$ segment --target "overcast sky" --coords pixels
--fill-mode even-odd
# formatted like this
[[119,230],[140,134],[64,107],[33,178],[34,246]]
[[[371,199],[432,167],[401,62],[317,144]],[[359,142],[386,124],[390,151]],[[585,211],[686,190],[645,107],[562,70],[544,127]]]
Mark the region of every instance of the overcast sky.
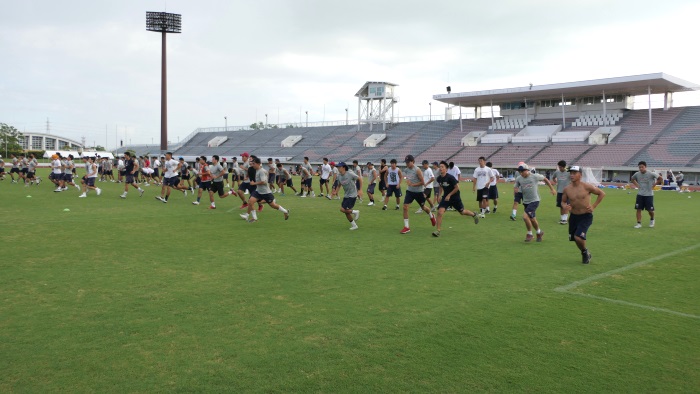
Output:
[[[137,143],[158,142],[160,133],[160,34],[145,30],[145,11],[164,11],[182,14],[182,34],[168,35],[169,140],[176,141],[200,127],[224,126],[225,115],[230,126],[264,121],[266,112],[270,123],[300,122],[300,111],[309,111],[309,122],[345,119],[345,108],[349,108],[351,119],[357,117],[356,91],[368,80],[398,83],[399,116],[427,115],[432,95],[444,93],[448,83],[457,92],[563,82],[660,72],[700,84],[700,52],[697,48],[699,1],[602,1],[466,1],[362,0],[170,1],[0,0],[0,122],[11,124],[23,131],[44,131],[49,117],[52,133],[113,148],[118,138]],[[677,95],[676,104],[699,97]]]

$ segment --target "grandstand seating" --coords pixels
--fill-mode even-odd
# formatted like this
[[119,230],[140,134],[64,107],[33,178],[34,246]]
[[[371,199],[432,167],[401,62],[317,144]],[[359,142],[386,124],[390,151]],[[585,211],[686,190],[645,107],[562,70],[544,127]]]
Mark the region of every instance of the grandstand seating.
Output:
[[[375,127],[371,132],[368,125],[356,126],[332,126],[284,129],[245,130],[196,134],[175,152],[175,156],[207,155],[218,154],[223,157],[237,156],[246,151],[265,157],[291,157],[290,162],[301,162],[305,155],[313,162],[319,162],[324,156],[334,161],[349,161],[356,159],[362,163],[369,161],[377,162],[381,158],[402,160],[405,155],[413,154],[419,162],[425,159],[431,161],[442,160],[453,161],[459,165],[475,165],[480,155],[499,165],[505,164],[510,166],[519,161],[526,161],[538,166],[553,167],[561,159],[585,166],[634,167],[637,160],[645,160],[655,167],[669,167],[700,166],[700,106],[687,108],[657,109],[652,110],[653,125],[648,125],[648,110],[627,110],[615,128],[622,130],[606,145],[589,145],[583,136],[599,129],[598,126],[570,126],[554,136],[573,136],[576,141],[556,142],[533,142],[527,141],[498,144],[479,144],[475,146],[461,146],[462,138],[474,131],[488,131],[487,135],[500,135],[500,130],[489,130],[492,120],[488,118],[463,120],[461,129],[459,120],[430,122],[426,121],[399,123],[382,132]],[[560,126],[563,119],[537,119],[530,122],[528,129],[537,129],[541,126]],[[387,137],[375,147],[365,147],[364,142],[369,136],[378,133],[385,133]],[[293,147],[282,147],[281,142],[291,135],[303,136]],[[227,138],[219,147],[207,147],[207,142],[219,136]],[[516,130],[510,129],[505,132],[513,135]],[[574,120],[565,119],[564,125]]]

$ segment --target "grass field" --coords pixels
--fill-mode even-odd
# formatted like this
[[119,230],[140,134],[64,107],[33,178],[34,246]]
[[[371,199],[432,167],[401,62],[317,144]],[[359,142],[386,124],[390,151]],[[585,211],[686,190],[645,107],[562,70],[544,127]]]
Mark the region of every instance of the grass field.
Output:
[[[500,209],[477,224],[452,212],[445,216],[442,238],[433,238],[428,217],[411,213],[411,234],[401,235],[402,213],[361,204],[360,230],[350,231],[337,201],[286,196],[277,200],[292,212],[289,220],[267,207],[252,225],[238,218],[240,199],[221,200],[215,212],[174,193],[168,205],[154,200],[157,189],[151,186],[142,199],[132,191],[126,200],[120,199],[121,185],[99,182],[104,194],[79,200],[76,189],[54,194],[49,183],[29,188],[0,181],[2,228],[0,270],[0,392],[525,392],[700,392],[700,232],[700,195],[656,192],[657,226],[634,229],[634,192],[608,189],[588,236],[593,262],[585,267],[574,244],[567,241],[566,226],[559,225],[554,200],[542,187],[543,202],[537,214],[546,233],[543,243],[524,244],[524,223],[508,221],[513,188],[502,184]],[[470,184],[461,183],[467,208],[476,209]]]

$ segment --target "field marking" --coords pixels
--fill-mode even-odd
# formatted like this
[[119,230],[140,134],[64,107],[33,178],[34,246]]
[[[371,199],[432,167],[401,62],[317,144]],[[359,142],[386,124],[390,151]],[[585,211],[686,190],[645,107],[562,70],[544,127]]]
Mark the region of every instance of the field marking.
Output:
[[634,303],[626,301],[598,296],[590,294],[573,292],[577,287],[623,272],[653,263],[660,260],[700,248],[700,244],[696,244],[691,246],[673,251],[625,266],[620,268],[594,275],[589,277],[554,289],[557,292],[580,296],[618,304],[635,307],[658,312],[662,312],[684,317],[696,319],[700,319],[699,315],[690,314],[671,310],[669,309]]

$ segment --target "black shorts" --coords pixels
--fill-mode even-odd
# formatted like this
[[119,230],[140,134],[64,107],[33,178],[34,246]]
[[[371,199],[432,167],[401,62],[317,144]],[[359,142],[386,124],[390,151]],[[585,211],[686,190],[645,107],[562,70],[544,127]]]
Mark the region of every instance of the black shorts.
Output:
[[427,199],[431,197],[433,190],[433,188],[425,188],[423,192],[426,198]]
[[20,171],[21,173],[26,175],[28,173],[28,169],[26,168],[22,168]]
[[[562,199],[563,193],[557,193],[556,200],[556,207],[562,207]],[[568,202],[569,201],[565,202],[568,203]]]
[[120,170],[119,173],[121,176],[126,176],[127,174],[126,175],[126,170]]
[[252,193],[256,190],[256,186],[254,185],[252,185],[248,182],[240,182],[238,190],[245,192],[246,191],[248,191],[252,196]]
[[5,169],[4,167],[0,167],[0,174],[4,174],[5,173]]
[[376,183],[373,183],[369,185],[366,191],[367,191],[368,194],[373,194],[375,193],[375,189]]
[[418,202],[418,203],[422,208],[425,204],[426,200],[426,198],[423,192],[420,192],[408,191],[408,189],[404,198],[404,205],[406,205],[410,204],[414,201]]
[[61,180],[62,178],[62,174],[56,174],[52,172],[50,173],[49,174],[49,180]]
[[172,187],[176,187],[179,185],[180,181],[179,177],[175,176],[172,177],[164,179],[164,185],[167,186]]
[[256,191],[252,191],[251,197],[255,198],[258,202],[260,201],[264,201],[268,203],[268,204],[273,203],[275,199],[273,194],[271,193],[261,194]]
[[578,237],[584,240],[586,240],[587,233],[589,228],[592,224],[593,218],[593,213],[587,213],[579,215],[570,214],[569,219],[569,241],[575,241],[575,237]]
[[536,211],[539,205],[539,201],[533,201],[533,202],[526,204],[524,204],[525,209],[525,213],[532,219],[536,218]]
[[[180,178],[183,180],[189,180],[190,178],[190,174],[186,173],[184,174],[182,174]],[[179,184],[179,179],[178,182]]]
[[229,177],[229,174],[227,173],[223,175],[223,179],[227,181],[228,181]]
[[223,181],[221,182],[211,182],[211,187],[210,185],[209,191],[213,193],[217,193],[220,197],[224,195],[225,194],[224,189],[224,183]]
[[478,202],[489,198],[489,187],[487,186],[483,188],[478,190],[477,191],[476,201],[478,201]]
[[402,192],[400,186],[396,185],[388,185],[386,196],[389,197],[393,195],[396,197],[400,197],[402,196]]
[[320,185],[323,185],[328,183],[330,181],[327,179],[320,178]]
[[522,192],[516,192],[518,193],[514,193],[514,202],[517,203],[522,203],[523,197],[523,196]]
[[654,209],[653,196],[643,196],[637,195],[635,205],[635,209],[640,210],[646,210],[653,213]]
[[308,178],[304,180],[303,179],[302,184],[305,186],[310,188],[311,186],[312,188],[312,178]]
[[438,209],[446,209],[450,207],[453,207],[456,211],[460,212],[460,213],[464,211],[464,206],[460,196],[456,196],[455,195],[451,196],[449,201],[445,201],[445,196],[443,196],[438,206]]
[[382,191],[387,190],[387,188],[386,184],[384,180],[380,180],[379,183],[379,190]]
[[68,173],[64,173],[62,176],[62,180],[66,182],[71,183],[73,181],[72,178],[72,174]]
[[199,182],[199,186],[201,190],[207,191],[211,189],[212,185],[212,182],[210,181],[205,181],[203,182]]
[[489,186],[489,188],[488,199],[495,200],[499,197],[497,185],[492,185],[494,186]]
[[11,168],[10,173],[12,173],[10,174],[15,173],[19,174],[20,173],[19,168]]
[[86,177],[85,184],[89,187],[94,187],[95,183],[95,177],[88,177],[87,179]]
[[156,177],[156,178],[160,176],[159,173],[159,169],[157,168],[155,168],[153,173],[152,176],[152,177]]
[[293,187],[293,182],[292,178],[288,178],[290,179],[286,179],[286,186],[291,187]]
[[336,179],[333,184],[333,189],[335,189],[339,188],[340,184],[338,180]]
[[268,174],[268,183],[270,184],[274,184],[276,179],[276,175],[274,174]]
[[346,197],[344,198],[343,199],[341,205],[342,208],[346,210],[351,209],[353,208],[356,202],[357,197]]
[[34,178],[35,176],[35,172],[31,171],[33,172],[27,172],[27,177],[30,178]]

